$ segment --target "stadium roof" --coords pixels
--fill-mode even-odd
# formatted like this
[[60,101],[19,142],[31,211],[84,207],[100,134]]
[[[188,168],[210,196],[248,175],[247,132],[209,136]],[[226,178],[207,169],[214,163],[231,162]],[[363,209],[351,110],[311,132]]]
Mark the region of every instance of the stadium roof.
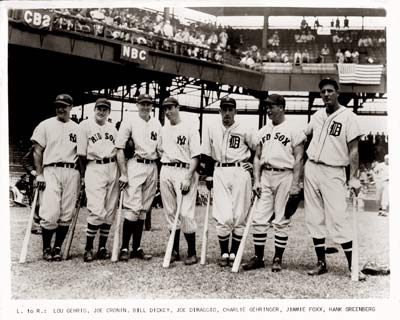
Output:
[[215,16],[356,16],[363,17],[361,16],[380,17],[386,17],[386,10],[383,8],[324,8],[302,7],[190,7],[188,8],[194,10]]

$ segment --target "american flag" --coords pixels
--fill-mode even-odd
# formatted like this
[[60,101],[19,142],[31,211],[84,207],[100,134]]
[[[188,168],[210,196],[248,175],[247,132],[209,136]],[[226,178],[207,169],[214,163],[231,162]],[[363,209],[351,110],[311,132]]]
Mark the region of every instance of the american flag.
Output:
[[383,65],[378,65],[370,64],[372,65],[349,64],[337,64],[338,68],[339,78],[339,82],[342,84],[351,84],[374,85],[379,85],[381,82],[381,77],[383,69]]

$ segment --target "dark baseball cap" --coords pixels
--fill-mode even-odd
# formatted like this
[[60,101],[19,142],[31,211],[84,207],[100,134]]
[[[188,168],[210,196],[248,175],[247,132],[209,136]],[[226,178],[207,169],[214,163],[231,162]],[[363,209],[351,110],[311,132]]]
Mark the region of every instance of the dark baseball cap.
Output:
[[270,105],[280,105],[284,107],[285,107],[286,103],[284,97],[278,94],[272,94],[267,97],[266,103]]
[[137,103],[145,103],[143,102],[153,103],[153,99],[151,95],[147,94],[140,94],[137,100]]
[[61,94],[57,96],[54,102],[54,104],[58,104],[67,105],[65,106],[73,105],[73,100],[71,96],[67,94]]
[[223,97],[220,102],[220,107],[225,106],[232,106],[236,108],[236,103],[235,99],[234,99],[230,97]]
[[326,77],[322,79],[319,83],[319,87],[320,91],[322,89],[324,85],[329,84],[333,85],[336,91],[339,89],[339,86],[336,80],[332,78],[328,77]]
[[162,104],[163,106],[172,105],[179,105],[179,103],[177,99],[173,97],[169,97],[165,99],[164,100]]
[[99,106],[107,107],[111,109],[111,105],[110,101],[105,98],[100,98],[96,100],[95,107],[101,107]]

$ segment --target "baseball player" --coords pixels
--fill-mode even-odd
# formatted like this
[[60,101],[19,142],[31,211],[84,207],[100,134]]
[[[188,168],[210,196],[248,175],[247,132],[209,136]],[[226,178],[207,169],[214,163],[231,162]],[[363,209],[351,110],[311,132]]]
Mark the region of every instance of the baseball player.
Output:
[[89,212],[87,217],[86,242],[84,257],[84,262],[90,262],[94,260],[93,249],[93,243],[98,231],[100,235],[98,250],[96,255],[97,259],[109,259],[110,255],[106,247],[108,236],[114,217],[118,199],[119,185],[117,179],[119,175],[116,159],[115,141],[117,134],[116,128],[112,124],[107,121],[111,110],[111,105],[110,101],[104,98],[98,98],[95,104],[94,111],[94,119],[86,120],[80,123],[80,135],[78,141],[77,151],[85,179],[85,188],[87,200],[87,208]]
[[165,125],[161,131],[161,149],[162,155],[161,160],[162,166],[160,174],[160,190],[163,204],[169,229],[172,229],[178,201],[183,197],[182,201],[181,212],[176,229],[172,254],[170,263],[180,260],[179,247],[180,230],[182,229],[188,245],[188,254],[184,264],[189,265],[196,264],[198,260],[196,254],[195,234],[197,226],[194,216],[197,192],[198,179],[199,177],[196,169],[199,163],[199,157],[201,153],[199,132],[191,123],[181,120],[179,112],[179,102],[173,97],[169,97],[164,100],[162,104],[165,109],[165,114],[170,123]]
[[[119,180],[120,188],[124,189],[125,194],[123,203],[125,219],[124,218],[123,229],[122,244],[119,259],[122,261],[128,261],[129,257],[147,260],[152,259],[151,255],[145,253],[140,246],[146,213],[150,210],[151,205],[156,194],[158,174],[157,164],[156,162],[159,158],[158,149],[159,145],[161,125],[159,121],[150,115],[153,105],[153,99],[151,95],[147,94],[141,94],[138,98],[138,114],[131,119],[123,120],[120,128],[116,144],[118,164],[121,172],[121,176]],[[133,157],[127,161],[124,152],[125,145],[130,137],[133,142]],[[129,256],[129,243],[132,235],[132,251]]]
[[389,209],[389,197],[388,193],[389,189],[389,158],[387,154],[384,157],[384,162],[380,163],[376,163],[373,168],[374,172],[374,177],[376,182],[376,186],[377,200],[379,204],[379,209],[378,216],[387,216]]
[[[70,112],[73,106],[73,100],[71,96],[66,94],[61,94],[56,97],[54,104],[55,106],[56,116],[43,121],[36,127],[31,138],[34,145],[34,157],[35,167],[37,174],[37,184],[40,189],[44,189],[39,214],[42,219],[40,223],[42,228],[43,248],[43,260],[52,261],[61,261],[61,248],[71,222],[77,197],[79,190],[80,178],[80,174],[76,168],[77,154],[77,140],[79,128],[78,124],[70,120]],[[54,231],[56,235],[53,249],[51,249],[51,244]]]
[[[202,147],[202,153],[205,157],[207,177],[206,182],[208,188],[214,187],[213,202],[213,215],[217,222],[216,228],[220,246],[221,254],[220,266],[225,267],[229,266],[234,260],[245,228],[246,221],[251,201],[251,195],[252,191],[250,170],[252,165],[248,161],[252,157],[253,145],[253,135],[249,133],[247,128],[235,121],[236,109],[236,103],[235,99],[228,97],[223,97],[220,103],[220,111],[222,122],[215,126],[208,127],[204,132]],[[231,247],[229,251],[229,241],[232,236]],[[213,177],[211,177],[213,168]]]
[[319,84],[320,94],[325,106],[314,114],[305,131],[306,136],[311,136],[311,140],[307,150],[308,160],[305,165],[304,174],[305,214],[307,227],[313,239],[318,262],[316,268],[307,273],[312,276],[320,275],[327,272],[325,256],[325,239],[328,233],[332,240],[341,245],[347,258],[349,269],[351,268],[352,250],[352,222],[350,213],[346,211],[346,176],[345,167],[350,164],[350,187],[358,185],[357,175],[359,163],[358,142],[361,132],[356,115],[350,110],[338,103],[338,83],[333,78],[323,78]]
[[254,183],[253,190],[259,198],[254,214],[253,223],[253,238],[255,254],[248,263],[243,265],[243,270],[250,270],[264,267],[264,248],[267,237],[267,231],[270,225],[275,229],[275,252],[272,265],[272,272],[278,272],[282,270],[282,257],[288,241],[288,226],[291,218],[285,216],[285,209],[289,196],[297,195],[300,191],[299,180],[303,165],[304,141],[306,137],[302,131],[293,130],[285,118],[285,100],[281,95],[273,94],[266,99],[268,116],[272,121],[258,131],[256,153],[254,159]]

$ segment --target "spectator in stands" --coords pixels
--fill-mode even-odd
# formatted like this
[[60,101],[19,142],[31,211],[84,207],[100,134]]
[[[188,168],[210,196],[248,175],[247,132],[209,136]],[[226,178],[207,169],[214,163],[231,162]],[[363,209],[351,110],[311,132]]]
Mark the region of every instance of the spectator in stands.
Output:
[[349,33],[346,32],[346,33],[343,39],[343,43],[349,46],[350,47],[351,47],[352,41],[352,39]]
[[87,19],[90,18],[89,14],[88,9],[81,9],[76,15],[76,16],[78,19],[75,26],[77,31],[80,31],[86,33],[91,33],[91,29],[89,25],[87,23]]
[[335,27],[334,26],[334,20],[332,19],[330,23],[331,28]]
[[222,52],[223,52],[221,48],[218,46],[216,49],[216,54],[215,52],[214,58],[215,62],[219,63],[223,63],[223,57]]
[[308,24],[304,16],[303,17],[301,21],[300,28],[301,29],[307,29],[308,25]]
[[299,49],[298,48],[294,54],[294,59],[293,57],[294,65],[297,66],[301,65],[302,57],[301,53]]
[[332,37],[332,43],[334,44],[338,44],[342,42],[343,40],[343,38],[339,36],[338,32],[335,32]]
[[171,24],[170,20],[168,19],[163,23],[161,32],[163,36],[169,39],[172,39],[174,36],[173,26]]
[[296,43],[301,43],[300,39],[301,35],[299,32],[300,31],[296,31],[294,35],[294,39]]
[[274,31],[274,32],[271,38],[269,39],[268,40],[268,44],[274,47],[278,47],[280,43],[280,40],[279,35],[277,31]]
[[329,57],[330,51],[326,43],[325,43],[323,47],[320,52],[321,62],[324,63],[326,62],[328,55]]
[[371,47],[373,45],[371,37],[368,35],[361,35],[360,39],[358,41],[358,47],[362,48],[363,47]]
[[302,63],[309,63],[310,61],[310,57],[309,53],[307,49],[304,49],[301,55],[301,59]]
[[219,37],[219,44],[222,49],[225,49],[227,45],[228,38],[228,34],[227,34],[225,29],[222,29],[218,37]]
[[335,25],[336,26],[334,27],[339,29],[340,27],[340,21],[338,17],[337,17]]
[[347,16],[345,16],[344,21],[344,28],[349,28],[349,18],[348,20]]
[[315,37],[310,30],[307,32],[306,38],[306,42],[309,43],[313,42],[315,41]]
[[378,38],[377,43],[377,45],[378,47],[383,46],[386,44],[386,39],[382,33]]
[[239,61],[240,66],[247,68],[253,68],[255,64],[255,62],[252,57],[250,52],[248,51],[249,52],[245,52],[243,57],[240,62]]
[[305,31],[302,31],[302,33],[299,40],[299,43],[307,43],[307,35]]
[[[71,21],[73,20],[61,15],[57,21],[56,22],[56,26],[60,29],[73,30],[74,26],[74,23]],[[70,13],[69,9],[60,9],[60,13],[61,13],[64,15],[72,15],[72,13]]]
[[216,33],[214,32],[216,31],[212,31],[209,36],[207,40],[207,44],[208,44],[211,50],[215,50],[216,47],[218,43],[218,37]]
[[277,60],[277,55],[276,51],[272,49],[273,50],[268,51],[266,58],[268,59],[265,59],[269,62],[276,62]]
[[352,50],[351,57],[352,63],[354,63],[358,64],[359,62],[359,52],[355,49],[356,50]]
[[351,54],[350,50],[347,49],[344,53],[344,63],[352,63],[352,52]]
[[336,53],[335,55],[336,59],[336,63],[344,63],[344,55],[340,48],[338,48]]
[[290,62],[288,50],[284,50],[286,51],[282,52],[280,60],[280,62],[284,63],[288,63]]
[[314,25],[314,29],[316,29],[320,27],[322,27],[322,24],[321,26],[317,17],[313,17],[315,18]]

